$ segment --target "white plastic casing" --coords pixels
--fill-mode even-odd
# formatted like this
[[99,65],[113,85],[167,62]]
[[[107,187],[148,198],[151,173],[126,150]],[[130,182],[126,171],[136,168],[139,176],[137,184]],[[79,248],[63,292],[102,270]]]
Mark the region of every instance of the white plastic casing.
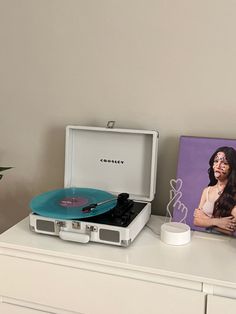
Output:
[[172,245],[183,245],[189,243],[191,239],[191,234],[190,227],[187,225],[183,223],[175,222],[171,222],[167,223],[164,223],[161,227],[161,239],[164,243]]
[[[150,218],[151,212],[151,201],[154,199],[156,187],[156,175],[158,148],[158,139],[159,135],[157,131],[140,130],[77,126],[67,126],[66,131],[64,186],[66,188],[74,187],[100,189],[109,192],[114,195],[125,192],[129,194],[130,199],[140,203],[144,203],[143,209],[127,227],[109,225],[85,221],[75,221],[78,226],[73,226],[74,220],[60,220],[47,217],[40,217],[34,214],[30,214],[30,228],[36,232],[58,236],[64,240],[85,243],[90,241],[111,244],[121,246],[127,246],[132,242],[142,229]],[[50,230],[44,230],[42,227],[38,228],[38,220],[55,225]],[[104,236],[105,232],[110,235]]]
[[153,200],[155,195],[156,185],[157,152],[158,148],[158,132],[156,131],[125,129],[116,129],[96,127],[76,126],[67,126],[66,131],[65,171],[64,184],[65,187],[87,187],[106,191],[116,195],[123,192],[129,193],[131,199],[141,201],[149,202]]

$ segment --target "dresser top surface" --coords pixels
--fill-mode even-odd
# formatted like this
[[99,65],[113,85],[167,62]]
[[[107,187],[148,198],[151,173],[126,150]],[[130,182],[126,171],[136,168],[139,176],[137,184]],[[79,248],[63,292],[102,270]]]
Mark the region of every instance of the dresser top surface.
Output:
[[212,283],[226,286],[236,288],[236,274],[235,270],[236,252],[236,239],[231,237],[214,235],[200,232],[191,232],[192,239],[190,243],[182,246],[174,246],[168,245],[162,242],[159,235],[161,222],[163,224],[163,217],[155,216],[151,216],[151,219],[131,245],[127,248],[104,244],[90,242],[85,244],[64,241],[55,236],[49,236],[35,233],[29,230],[29,221],[28,217],[17,224],[0,235],[0,254],[10,255],[25,258],[32,258],[40,260],[45,256],[60,259],[62,264],[68,261],[92,263],[95,265],[109,266],[132,271],[133,270],[145,273],[154,274],[201,282]]

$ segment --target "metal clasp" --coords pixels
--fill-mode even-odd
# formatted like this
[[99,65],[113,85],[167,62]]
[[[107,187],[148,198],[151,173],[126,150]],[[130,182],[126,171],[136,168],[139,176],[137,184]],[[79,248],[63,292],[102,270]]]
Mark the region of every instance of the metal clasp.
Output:
[[107,124],[107,128],[114,128],[115,124],[115,121],[111,120],[112,121],[108,121]]

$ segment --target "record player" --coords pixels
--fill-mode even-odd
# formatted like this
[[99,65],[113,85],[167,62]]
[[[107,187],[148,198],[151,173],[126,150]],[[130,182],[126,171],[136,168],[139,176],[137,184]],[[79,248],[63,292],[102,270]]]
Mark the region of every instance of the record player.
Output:
[[42,234],[59,236],[63,240],[85,243],[90,241],[121,246],[127,246],[133,241],[149,220],[151,213],[151,203],[155,195],[157,157],[158,149],[158,132],[156,131],[80,126],[66,126],[66,133],[64,188],[47,192],[33,198],[30,204],[32,212],[30,216],[30,227],[32,231]]

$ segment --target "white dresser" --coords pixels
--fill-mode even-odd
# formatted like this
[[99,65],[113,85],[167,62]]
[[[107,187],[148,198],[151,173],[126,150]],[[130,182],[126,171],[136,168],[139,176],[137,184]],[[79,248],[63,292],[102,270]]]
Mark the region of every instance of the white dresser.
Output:
[[192,232],[192,242],[186,245],[174,247],[162,243],[158,235],[163,218],[156,216],[152,216],[148,224],[133,243],[127,248],[94,243],[84,244],[66,242],[56,237],[37,234],[30,231],[28,225],[28,218],[23,220],[0,236],[0,314],[41,314],[45,313],[70,314],[160,314],[236,314],[236,239],[224,236],[219,236],[196,232]]

